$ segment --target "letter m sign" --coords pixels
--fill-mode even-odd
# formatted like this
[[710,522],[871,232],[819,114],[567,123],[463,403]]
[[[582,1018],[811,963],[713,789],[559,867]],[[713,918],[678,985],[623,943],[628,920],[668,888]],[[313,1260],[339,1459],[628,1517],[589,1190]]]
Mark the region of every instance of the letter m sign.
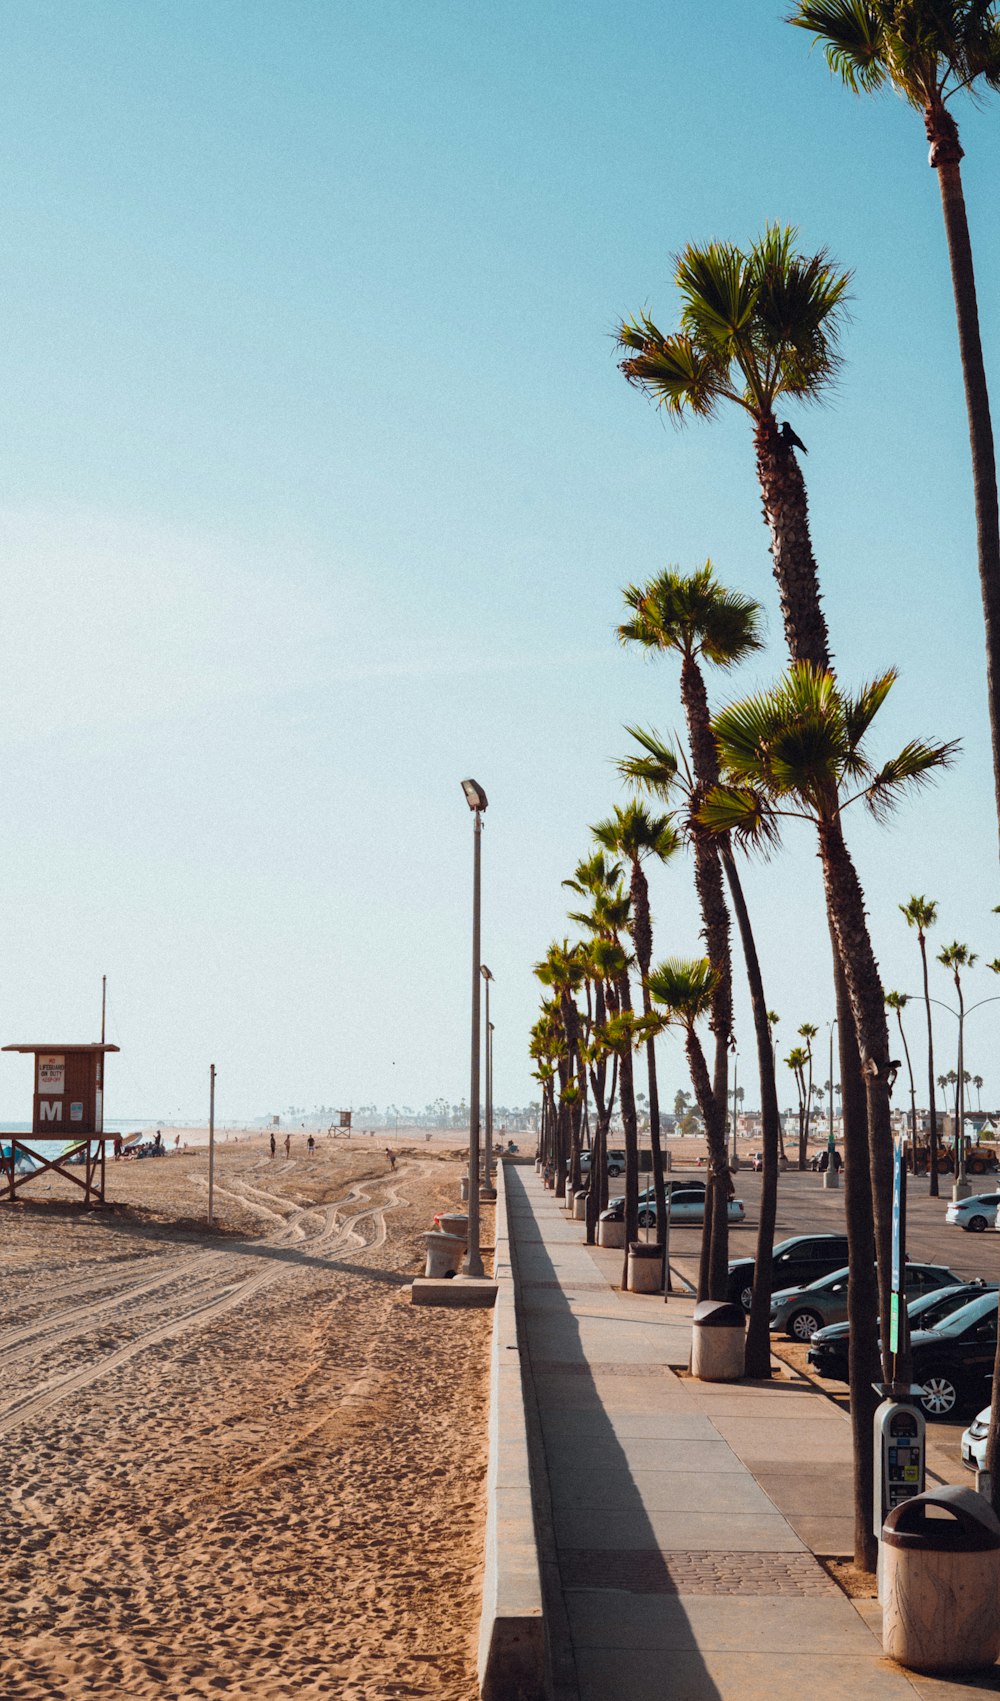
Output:
[[41,1100],[40,1105],[40,1121],[45,1122],[54,1122],[61,1121],[63,1108],[61,1100]]

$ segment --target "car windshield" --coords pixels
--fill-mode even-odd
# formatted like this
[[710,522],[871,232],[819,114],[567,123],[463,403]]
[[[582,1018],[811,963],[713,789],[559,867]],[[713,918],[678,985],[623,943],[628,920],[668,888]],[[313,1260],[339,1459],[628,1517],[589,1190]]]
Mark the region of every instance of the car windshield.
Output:
[[998,1303],[998,1294],[994,1292],[980,1295],[960,1307],[939,1324],[941,1331],[948,1334],[961,1334],[967,1328],[983,1319],[996,1314]]
[[[908,1315],[915,1325],[918,1319],[923,1320],[948,1315],[973,1297],[966,1285],[956,1287],[939,1289],[914,1300],[908,1305]],[[928,1321],[921,1321],[919,1326],[928,1327]]]
[[847,1266],[808,1285],[810,1290],[828,1291],[847,1280],[849,1272]]

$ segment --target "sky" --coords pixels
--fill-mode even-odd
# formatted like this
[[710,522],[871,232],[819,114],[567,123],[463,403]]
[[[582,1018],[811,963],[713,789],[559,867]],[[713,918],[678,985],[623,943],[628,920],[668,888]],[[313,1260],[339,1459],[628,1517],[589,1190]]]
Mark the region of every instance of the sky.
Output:
[[[676,667],[619,649],[614,636],[624,584],[711,557],[721,578],[763,602],[770,645],[747,669],[710,682],[715,704],[776,678],[785,655],[745,418],[673,429],[616,371],[614,323],[643,307],[673,325],[672,257],[687,241],[749,240],[773,219],[854,271],[843,375],[827,406],[788,413],[803,440],[815,546],[838,669],[853,684],[893,663],[901,673],[876,741],[886,754],[913,735],[962,739],[961,761],[887,829],[849,824],[886,985],[919,991],[918,949],[896,906],[917,891],[940,901],[936,947],[958,937],[980,952],[967,1001],[1000,995],[983,962],[1000,954],[1000,900],[967,431],[940,203],[919,117],[895,99],[854,100],[772,2],[444,0],[37,0],[3,4],[0,116],[0,441],[3,865],[0,1043],[96,1038],[102,973],[109,977],[109,1115],[203,1117],[211,1061],[223,1120],[318,1104],[413,1106],[468,1095],[472,827],[459,781],[472,774],[490,796],[483,845],[483,954],[493,971],[497,1101],[534,1097],[526,1039],[539,1002],[531,966],[568,928],[562,884],[621,792],[613,766],[635,721],[669,732],[679,721]],[[747,887],[782,1050],[801,1024],[834,1014],[816,851],[804,828],[775,861],[747,869]],[[988,374],[999,395],[997,103],[959,109]],[[700,949],[689,865],[652,874],[656,955]],[[996,1005],[969,1017],[966,1063],[1000,1102]],[[0,1057],[0,1111],[28,1116],[31,1074],[24,1058]],[[752,1104],[750,1013],[737,992],[740,1073]],[[661,1041],[662,1093],[687,1086],[679,1045]],[[956,1023],[941,1010],[940,1049],[953,1047]]]

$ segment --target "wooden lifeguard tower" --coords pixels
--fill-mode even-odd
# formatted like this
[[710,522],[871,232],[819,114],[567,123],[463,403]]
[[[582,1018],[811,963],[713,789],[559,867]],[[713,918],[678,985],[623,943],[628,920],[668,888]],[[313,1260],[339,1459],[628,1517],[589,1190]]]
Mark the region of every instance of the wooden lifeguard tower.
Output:
[[[54,1171],[82,1189],[85,1204],[103,1204],[105,1195],[105,1142],[108,1137],[103,1132],[104,1054],[120,1050],[118,1046],[101,1042],[81,1045],[60,1045],[48,1043],[13,1044],[2,1047],[3,1051],[34,1055],[35,1065],[32,1129],[30,1137],[0,1131],[3,1164],[0,1170],[0,1202],[11,1202],[25,1186],[47,1171]],[[57,1143],[60,1149],[55,1157],[35,1148],[38,1143]],[[19,1152],[31,1159],[34,1167],[18,1170]]]

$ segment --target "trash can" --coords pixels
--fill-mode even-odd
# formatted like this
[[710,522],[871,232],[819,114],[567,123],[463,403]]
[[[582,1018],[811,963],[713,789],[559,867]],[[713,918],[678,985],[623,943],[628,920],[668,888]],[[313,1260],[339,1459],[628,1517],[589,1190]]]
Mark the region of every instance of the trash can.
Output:
[[586,1220],[586,1207],[588,1196],[588,1189],[580,1189],[575,1193],[573,1201],[573,1219],[581,1221]]
[[465,1242],[460,1237],[436,1231],[429,1231],[423,1234],[426,1254],[425,1276],[431,1278],[452,1277],[458,1272],[465,1249]]
[[692,1376],[708,1382],[738,1380],[745,1372],[745,1314],[739,1304],[723,1301],[704,1300],[695,1305],[692,1321]]
[[672,1154],[669,1149],[664,1149],[662,1153],[663,1172],[670,1172],[672,1168]]
[[988,1501],[968,1487],[946,1486],[909,1498],[889,1512],[882,1530],[883,1595],[883,1653],[907,1668],[921,1673],[950,1675],[981,1670],[993,1665],[1000,1654],[1000,1524]]
[[438,1231],[461,1239],[465,1246],[468,1241],[468,1214],[443,1212],[436,1215],[434,1219],[435,1227]]
[[662,1293],[663,1259],[663,1245],[653,1242],[632,1241],[629,1247],[627,1282],[629,1291],[640,1293]]
[[611,1211],[605,1211],[599,1216],[598,1225],[597,1244],[602,1247],[617,1249],[625,1248],[625,1227],[624,1220],[615,1216]]
[[460,1196],[462,1201],[468,1201],[469,1197],[469,1177],[466,1173],[461,1179],[460,1188]]
[[571,1179],[567,1178],[564,1188],[564,1203],[566,1207],[572,1209],[574,1199],[575,1189],[574,1185]]

